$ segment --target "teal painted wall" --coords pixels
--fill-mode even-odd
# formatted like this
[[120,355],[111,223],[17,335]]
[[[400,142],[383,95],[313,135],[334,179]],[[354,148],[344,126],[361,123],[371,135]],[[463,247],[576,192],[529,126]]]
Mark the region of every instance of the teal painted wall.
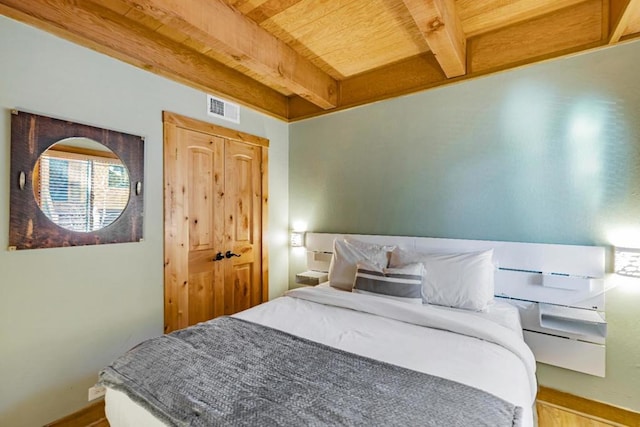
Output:
[[[163,334],[163,238],[162,111],[167,110],[270,139],[269,158],[269,261],[270,297],[280,296],[287,288],[288,264],[288,124],[245,108],[241,108],[241,125],[207,118],[205,94],[0,16],[0,389],[0,426],[15,427],[40,426],[87,406],[87,389],[97,381],[98,371],[124,352],[144,339]],[[13,107],[145,136],[145,197],[144,242],[137,243],[8,252],[10,136],[10,111]]]
[[[569,57],[292,124],[290,128],[290,218],[293,225],[301,221],[310,231],[422,236],[591,245],[640,245],[640,79],[638,73],[640,42]],[[611,330],[608,342],[606,380],[541,365],[540,383],[640,411],[640,346],[636,340],[640,319],[640,292],[626,282],[609,292],[607,308]],[[290,275],[305,268],[302,257],[294,252],[290,253]],[[620,283],[614,279],[609,280],[610,287]]]
[[640,63],[640,45],[636,43],[577,57],[555,61],[297,123],[291,126],[290,168],[291,220],[307,221],[311,230],[397,234],[579,244],[608,244],[610,232],[622,225],[637,227],[640,216],[640,144],[640,85],[636,64]]

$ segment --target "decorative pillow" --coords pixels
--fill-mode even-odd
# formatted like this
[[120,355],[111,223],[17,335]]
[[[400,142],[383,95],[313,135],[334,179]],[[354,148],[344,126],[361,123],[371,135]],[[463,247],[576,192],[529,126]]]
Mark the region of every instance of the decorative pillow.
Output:
[[395,267],[420,262],[424,265],[425,271],[422,283],[422,294],[424,302],[439,305],[477,311],[483,311],[494,298],[494,265],[492,261],[493,250],[478,252],[443,254],[428,254],[412,252],[396,248],[391,255],[390,266]]
[[359,262],[357,266],[356,276],[353,288],[353,292],[380,296],[393,299],[404,302],[418,304],[422,304],[422,281],[424,268],[422,263],[417,263],[408,265],[398,268],[381,268],[373,264],[365,262]]
[[351,291],[353,286],[358,262],[367,261],[381,268],[387,267],[389,258],[389,253],[395,248],[392,246],[386,246],[367,243],[351,239],[334,239],[333,254],[329,269],[329,278],[330,286],[341,289]]

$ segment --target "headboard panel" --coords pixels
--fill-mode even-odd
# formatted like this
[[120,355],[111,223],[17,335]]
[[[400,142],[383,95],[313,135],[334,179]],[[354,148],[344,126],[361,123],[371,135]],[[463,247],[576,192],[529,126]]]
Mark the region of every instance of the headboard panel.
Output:
[[333,240],[337,237],[352,237],[362,241],[397,245],[407,249],[428,252],[432,250],[439,252],[468,252],[494,249],[494,258],[500,268],[517,270],[564,274],[600,278],[605,275],[605,248],[593,246],[564,245],[478,240],[452,239],[420,237],[344,234],[321,233],[306,233],[306,246],[308,251],[327,252],[333,252]]
[[500,269],[496,272],[496,295],[509,298],[599,310],[604,310],[604,284],[602,279],[605,273],[605,247],[493,241],[396,236],[319,233],[306,233],[306,247],[308,251],[308,267],[313,270],[328,271],[330,259],[329,253],[333,252],[333,242],[335,238],[351,237],[362,241],[383,244],[396,245],[406,249],[424,252],[469,252],[494,249],[494,260]]

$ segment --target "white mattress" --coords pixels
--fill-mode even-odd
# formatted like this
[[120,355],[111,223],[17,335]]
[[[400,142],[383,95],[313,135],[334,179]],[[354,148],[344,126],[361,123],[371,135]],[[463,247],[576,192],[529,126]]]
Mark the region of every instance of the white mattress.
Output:
[[[523,408],[526,426],[534,426],[532,409],[535,399],[535,361],[523,341],[517,309],[508,303],[496,301],[486,312],[477,313],[434,306],[417,306],[375,297],[334,290],[325,286],[296,290],[283,297],[234,315],[236,317],[265,325],[350,352],[394,364],[417,371],[439,376],[484,390]],[[121,392],[108,388],[106,396],[106,415],[112,427],[159,426],[163,424]],[[436,316],[436,327],[427,327],[407,322],[422,318],[423,313]],[[461,334],[443,330],[442,323],[450,321]],[[480,330],[481,339],[472,336],[474,329]],[[502,341],[503,334],[506,342],[499,344],[489,341]],[[382,309],[382,316],[367,311],[377,312]],[[376,304],[381,308],[368,309]]]

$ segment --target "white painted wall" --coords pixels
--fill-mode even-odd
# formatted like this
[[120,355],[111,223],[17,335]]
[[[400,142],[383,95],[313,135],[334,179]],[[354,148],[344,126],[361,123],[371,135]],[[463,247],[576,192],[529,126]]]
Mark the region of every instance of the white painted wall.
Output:
[[[87,388],[96,382],[98,371],[120,354],[144,339],[161,334],[163,325],[163,276],[162,111],[167,110],[270,139],[269,162],[269,280],[271,298],[279,295],[287,288],[288,262],[287,234],[288,224],[288,127],[285,123],[242,107],[240,125],[208,118],[205,112],[205,94],[73,44],[0,15],[0,366],[0,426],[37,426],[54,420],[87,405]],[[117,130],[146,137],[144,242],[113,245],[8,252],[10,136],[10,110],[14,108]]]

